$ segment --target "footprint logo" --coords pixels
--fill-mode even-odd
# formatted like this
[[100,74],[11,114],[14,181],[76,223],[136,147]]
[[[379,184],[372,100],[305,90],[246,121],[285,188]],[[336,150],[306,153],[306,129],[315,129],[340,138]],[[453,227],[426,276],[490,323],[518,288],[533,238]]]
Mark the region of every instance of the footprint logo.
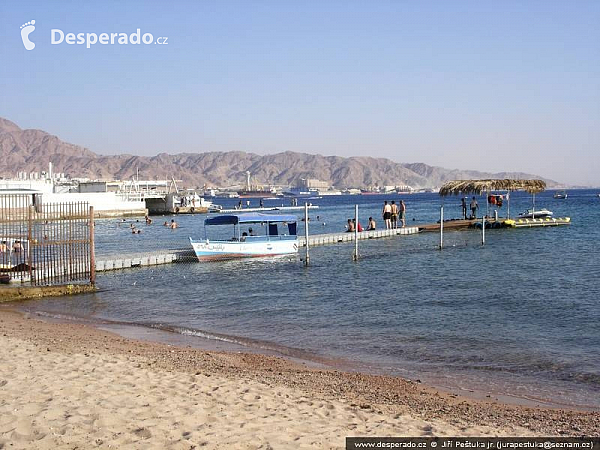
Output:
[[26,23],[21,26],[21,35],[23,44],[27,50],[31,50],[35,48],[35,43],[30,41],[29,36],[35,29],[35,20],[31,20],[31,21]]

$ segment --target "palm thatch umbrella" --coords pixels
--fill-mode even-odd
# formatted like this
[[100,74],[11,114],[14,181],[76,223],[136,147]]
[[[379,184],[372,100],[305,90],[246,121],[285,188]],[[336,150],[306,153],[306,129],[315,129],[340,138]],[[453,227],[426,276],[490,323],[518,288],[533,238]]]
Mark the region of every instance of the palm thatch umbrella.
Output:
[[485,192],[496,191],[511,191],[524,190],[533,194],[544,191],[546,187],[545,181],[538,179],[483,179],[479,180],[456,180],[445,183],[439,190],[440,196],[445,196],[463,194],[476,194],[480,195]]
[[[439,190],[439,194],[443,197],[451,195],[466,194],[476,194],[480,195],[492,191],[509,191],[525,190],[533,195],[533,204],[535,209],[535,194],[544,191],[546,187],[546,182],[540,179],[481,179],[479,180],[456,180],[445,183]],[[508,196],[508,209],[507,214],[510,219],[510,196]]]

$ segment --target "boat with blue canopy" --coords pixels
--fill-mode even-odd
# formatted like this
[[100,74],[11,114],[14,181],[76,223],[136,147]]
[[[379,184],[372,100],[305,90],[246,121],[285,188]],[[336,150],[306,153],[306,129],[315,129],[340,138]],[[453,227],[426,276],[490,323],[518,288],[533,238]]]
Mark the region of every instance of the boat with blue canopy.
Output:
[[[190,237],[190,242],[199,261],[204,261],[250,257],[258,257],[291,254],[298,253],[297,224],[297,218],[293,215],[275,215],[259,213],[243,213],[241,214],[229,214],[210,217],[204,220],[204,240],[195,240]],[[214,226],[219,226],[214,240],[209,236],[208,229]]]

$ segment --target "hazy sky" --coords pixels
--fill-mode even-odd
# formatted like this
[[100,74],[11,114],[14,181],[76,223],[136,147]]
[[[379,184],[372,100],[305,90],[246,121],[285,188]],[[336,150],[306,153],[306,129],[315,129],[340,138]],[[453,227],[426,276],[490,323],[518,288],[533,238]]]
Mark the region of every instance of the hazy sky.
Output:
[[[568,183],[600,186],[600,1],[295,1],[24,1],[0,0],[0,115],[25,128],[38,128],[102,154],[125,153],[144,154],[241,150],[261,154],[291,151],[347,156],[362,155],[387,157],[398,162],[419,162],[446,167],[495,171],[527,171]],[[155,38],[168,36],[167,45],[87,45],[51,44],[51,28],[68,33],[134,33],[138,27]],[[26,51],[21,39],[21,24],[36,20],[31,39],[36,48]]]

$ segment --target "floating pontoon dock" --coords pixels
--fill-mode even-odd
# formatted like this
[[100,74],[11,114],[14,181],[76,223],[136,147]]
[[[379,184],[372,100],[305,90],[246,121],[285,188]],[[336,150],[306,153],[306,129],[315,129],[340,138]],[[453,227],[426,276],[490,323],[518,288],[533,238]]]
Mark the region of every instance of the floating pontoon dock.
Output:
[[[149,252],[125,255],[105,256],[97,256],[96,261],[96,271],[106,271],[138,267],[167,264],[179,262],[189,262],[197,260],[192,248],[183,248],[179,249],[158,250],[155,252]],[[355,233],[341,232],[343,233],[317,234],[309,237],[309,244],[311,247],[332,244],[350,242],[354,241]],[[358,240],[374,239],[405,235],[410,235],[419,233],[419,227],[406,227],[397,229],[365,231],[358,233]],[[304,237],[298,237],[300,247],[306,246]]]
[[503,221],[504,225],[516,228],[546,227],[551,226],[569,225],[571,222],[569,217],[562,218],[558,218],[520,219],[508,219]]
[[[294,211],[304,210],[306,206],[273,206],[275,207],[250,208],[226,209],[218,210],[217,213],[237,213],[258,212],[281,211]],[[317,205],[309,205],[308,208],[311,209],[317,209],[320,207]]]

